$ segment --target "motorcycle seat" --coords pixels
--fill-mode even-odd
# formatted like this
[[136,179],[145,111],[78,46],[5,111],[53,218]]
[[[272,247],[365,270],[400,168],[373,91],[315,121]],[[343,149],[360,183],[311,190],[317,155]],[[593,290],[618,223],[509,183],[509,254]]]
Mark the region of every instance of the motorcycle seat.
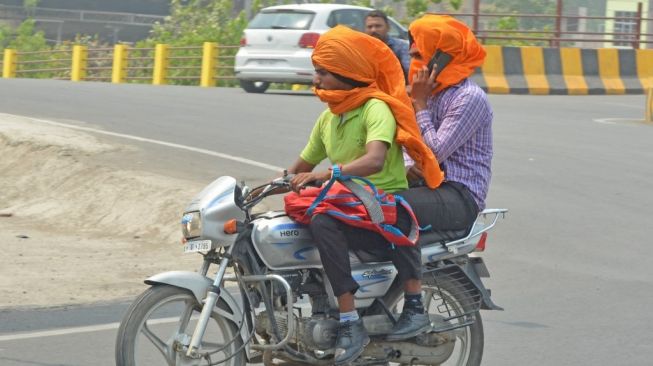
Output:
[[[464,230],[432,231],[421,233],[418,241],[418,245],[423,246],[435,244],[442,244],[463,238],[469,233],[468,229]],[[350,251],[363,263],[383,262],[391,260],[387,248],[380,248],[377,250],[356,249]]]

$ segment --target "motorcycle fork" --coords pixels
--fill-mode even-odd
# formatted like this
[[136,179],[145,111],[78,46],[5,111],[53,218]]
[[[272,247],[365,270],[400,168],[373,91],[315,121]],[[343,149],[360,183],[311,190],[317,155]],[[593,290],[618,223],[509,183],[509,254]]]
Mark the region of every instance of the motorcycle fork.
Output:
[[[219,265],[218,271],[212,285],[208,289],[206,297],[196,326],[190,342],[186,356],[192,358],[197,358],[197,350],[200,344],[213,311],[213,309],[216,305],[219,298],[221,289],[220,287],[232,254],[235,245],[231,245],[221,259]],[[207,260],[205,260],[201,270],[205,276],[210,265]]]
[[[222,281],[236,281],[251,282],[274,281],[279,282],[285,290],[287,299],[286,306],[288,307],[287,332],[284,338],[277,343],[272,345],[251,345],[252,348],[261,350],[276,349],[282,348],[287,344],[295,330],[294,325],[292,309],[294,305],[294,301],[291,287],[283,277],[271,274],[265,275],[257,275],[243,276],[239,278],[232,276],[225,277],[225,273],[233,252],[234,244],[228,248],[227,252],[222,257],[220,261],[218,271],[212,285],[208,287],[207,294],[196,326],[187,350],[186,357],[195,358],[199,356],[197,351],[205,332],[214,308],[220,296],[221,287]],[[205,259],[200,272],[204,276],[207,272],[212,261]]]

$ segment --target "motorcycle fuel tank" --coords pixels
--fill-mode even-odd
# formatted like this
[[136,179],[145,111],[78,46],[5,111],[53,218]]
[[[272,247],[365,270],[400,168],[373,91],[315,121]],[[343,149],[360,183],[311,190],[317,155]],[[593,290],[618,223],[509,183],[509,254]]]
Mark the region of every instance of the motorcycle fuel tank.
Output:
[[[273,270],[285,270],[311,268],[321,269],[322,265],[318,251],[308,227],[294,222],[282,212],[270,212],[260,216],[253,222],[252,239],[255,249],[267,267]],[[355,255],[350,254],[350,260],[353,278],[360,286],[355,296],[358,300],[371,299],[383,295],[392,283],[396,275],[396,270],[391,262],[361,263]]]
[[252,240],[255,248],[261,258],[268,267],[275,270],[285,269],[318,268],[322,267],[318,251],[314,244],[309,228],[307,226],[296,223],[282,213],[276,212],[271,212],[263,215],[253,223]]

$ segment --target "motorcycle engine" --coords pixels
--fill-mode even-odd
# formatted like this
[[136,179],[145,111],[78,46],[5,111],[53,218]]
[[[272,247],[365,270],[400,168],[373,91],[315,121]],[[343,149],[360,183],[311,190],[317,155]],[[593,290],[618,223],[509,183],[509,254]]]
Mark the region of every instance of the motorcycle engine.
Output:
[[[322,315],[317,315],[310,318],[299,318],[293,315],[293,319],[297,332],[296,337],[291,338],[299,344],[311,350],[324,350],[334,348],[337,333],[338,321],[334,319],[329,319]],[[256,324],[256,330],[258,334],[268,338],[274,333],[274,329],[268,317],[268,313],[265,311],[257,315]],[[282,311],[274,311],[274,317],[281,338],[285,335],[288,329],[287,318],[287,313]]]
[[299,337],[300,343],[304,344],[307,348],[312,349],[324,350],[333,348],[335,344],[339,322],[334,319],[329,319],[323,316],[313,316],[302,321],[302,325],[299,329]]

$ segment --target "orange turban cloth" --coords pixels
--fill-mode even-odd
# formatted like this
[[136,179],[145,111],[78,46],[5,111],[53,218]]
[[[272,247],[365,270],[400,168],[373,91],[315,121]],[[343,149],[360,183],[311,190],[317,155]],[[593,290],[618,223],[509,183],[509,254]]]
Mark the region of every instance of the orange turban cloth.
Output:
[[400,63],[390,48],[381,41],[364,33],[356,31],[344,26],[337,26],[320,36],[312,55],[312,62],[333,73],[368,84],[369,86],[350,90],[333,90],[313,89],[317,96],[328,105],[332,113],[341,114],[359,107],[370,99],[375,98],[383,101],[390,107],[397,123],[396,142],[403,146],[423,172],[426,183],[431,189],[439,186],[443,179],[443,174],[433,153],[427,145],[423,142],[411,101],[406,91],[403,73]]
[[454,85],[473,74],[474,70],[483,64],[486,54],[482,45],[478,42],[473,33],[465,24],[448,15],[427,14],[412,22],[409,27],[409,32],[414,43],[409,47],[416,47],[421,55],[421,59],[412,58],[409,74],[409,80],[412,81],[414,75],[418,70],[427,65],[438,49],[452,56],[451,60],[438,76],[436,81],[440,84],[434,89],[434,94],[449,86]]

